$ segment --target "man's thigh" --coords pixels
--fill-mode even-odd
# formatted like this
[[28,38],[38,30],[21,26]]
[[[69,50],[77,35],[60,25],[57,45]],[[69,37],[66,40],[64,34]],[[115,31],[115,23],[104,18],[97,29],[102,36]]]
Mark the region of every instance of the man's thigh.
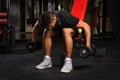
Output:
[[67,29],[70,30],[71,37],[76,37],[76,36],[78,33],[78,28],[75,26],[73,26]]
[[51,30],[45,29],[43,35],[46,37],[51,37],[55,35],[55,31],[53,30]]

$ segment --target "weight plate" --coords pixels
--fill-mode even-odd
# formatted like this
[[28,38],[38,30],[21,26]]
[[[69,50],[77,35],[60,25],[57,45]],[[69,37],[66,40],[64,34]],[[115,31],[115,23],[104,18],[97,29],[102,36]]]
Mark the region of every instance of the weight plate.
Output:
[[90,49],[86,46],[81,46],[78,51],[78,52],[80,56],[81,57],[85,58],[89,56],[90,54]]

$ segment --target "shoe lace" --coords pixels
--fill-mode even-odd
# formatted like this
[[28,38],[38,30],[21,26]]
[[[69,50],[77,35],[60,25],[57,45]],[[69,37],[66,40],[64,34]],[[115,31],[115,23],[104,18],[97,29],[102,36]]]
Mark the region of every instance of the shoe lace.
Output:
[[72,61],[65,60],[64,66],[65,64],[66,66],[72,63],[70,62]]
[[49,59],[45,58],[44,58],[42,63],[48,63]]

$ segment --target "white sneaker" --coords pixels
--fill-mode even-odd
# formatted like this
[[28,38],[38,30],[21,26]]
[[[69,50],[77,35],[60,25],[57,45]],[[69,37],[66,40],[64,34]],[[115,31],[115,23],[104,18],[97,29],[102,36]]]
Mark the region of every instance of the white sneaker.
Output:
[[43,61],[35,67],[38,69],[43,69],[47,68],[52,67],[52,62],[51,58],[47,58],[45,57]]
[[68,73],[73,70],[72,62],[71,58],[70,60],[65,59],[65,62],[61,70],[61,72],[66,73]]

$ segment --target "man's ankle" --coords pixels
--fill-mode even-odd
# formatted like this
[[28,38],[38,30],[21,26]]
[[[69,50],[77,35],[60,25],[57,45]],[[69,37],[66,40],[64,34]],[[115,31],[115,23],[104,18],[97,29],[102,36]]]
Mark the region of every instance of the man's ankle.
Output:
[[45,55],[45,58],[51,59],[51,57],[47,55]]
[[66,57],[65,60],[73,60],[70,58]]

